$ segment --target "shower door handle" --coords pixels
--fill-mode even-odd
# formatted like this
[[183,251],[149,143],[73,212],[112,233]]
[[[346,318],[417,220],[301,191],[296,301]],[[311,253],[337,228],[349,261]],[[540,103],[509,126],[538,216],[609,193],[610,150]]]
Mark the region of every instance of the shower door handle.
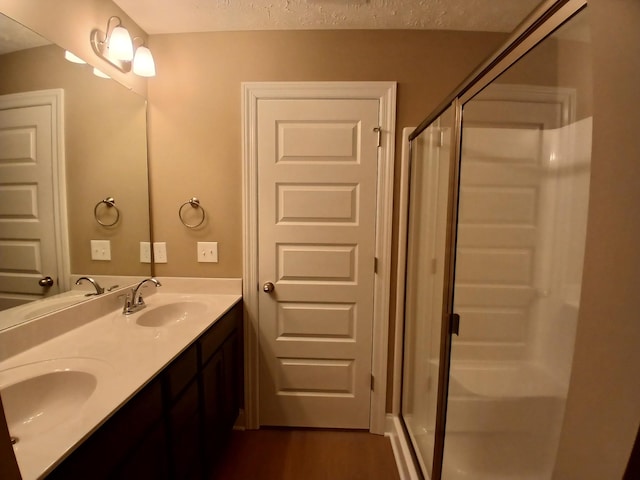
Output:
[[451,315],[450,313],[450,334],[452,335],[454,334],[459,336],[460,320],[460,315],[456,313],[452,313]]

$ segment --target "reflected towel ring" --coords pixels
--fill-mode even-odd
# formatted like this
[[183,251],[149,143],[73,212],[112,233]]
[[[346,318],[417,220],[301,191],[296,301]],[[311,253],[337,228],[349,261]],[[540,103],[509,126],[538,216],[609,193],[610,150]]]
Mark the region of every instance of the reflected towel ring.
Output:
[[[204,220],[205,222],[206,213],[204,209],[200,204],[200,200],[196,197],[192,197],[191,199],[185,202],[180,206],[178,214],[181,222],[188,228],[196,228],[203,224]],[[199,222],[194,224],[190,224],[185,221],[183,217],[183,210],[188,204],[193,208],[201,210],[202,216]]]
[[[120,217],[120,213],[118,209],[115,205],[115,201],[113,197],[107,197],[96,204],[94,211],[94,216],[97,222],[102,226],[109,227],[113,226],[118,223]],[[98,210],[101,204],[106,204],[107,209],[114,208],[116,215],[115,220],[111,223],[106,223],[101,221],[98,216]]]

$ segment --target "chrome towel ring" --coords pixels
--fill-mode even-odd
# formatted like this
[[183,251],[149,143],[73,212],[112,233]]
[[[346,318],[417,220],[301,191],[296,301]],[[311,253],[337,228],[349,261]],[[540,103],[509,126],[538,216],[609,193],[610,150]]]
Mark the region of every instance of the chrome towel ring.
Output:
[[[97,222],[102,226],[109,227],[113,226],[118,223],[120,217],[120,213],[118,209],[115,205],[115,201],[113,197],[107,197],[96,204],[94,211],[94,216]],[[102,204],[106,205],[106,208],[109,209],[113,208],[115,212],[115,219],[112,223],[108,223],[101,221],[98,215],[98,209]]]
[[[204,208],[200,205],[200,201],[197,197],[193,197],[185,202],[180,206],[178,214],[181,222],[188,228],[196,228],[203,224],[205,220],[206,214]],[[199,222],[191,224],[186,222],[184,218],[184,213],[183,209],[189,204],[192,208],[201,210],[201,218]]]

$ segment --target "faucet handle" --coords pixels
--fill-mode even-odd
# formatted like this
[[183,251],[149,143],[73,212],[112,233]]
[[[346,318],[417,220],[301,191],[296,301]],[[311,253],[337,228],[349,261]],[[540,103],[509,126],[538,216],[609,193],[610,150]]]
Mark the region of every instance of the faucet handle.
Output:
[[122,313],[126,315],[130,314],[132,311],[132,298],[131,293],[125,293],[127,294],[122,294],[117,296],[118,299],[124,299],[123,305],[123,309]]
[[145,305],[145,302],[141,294],[139,292],[135,306],[141,306]]

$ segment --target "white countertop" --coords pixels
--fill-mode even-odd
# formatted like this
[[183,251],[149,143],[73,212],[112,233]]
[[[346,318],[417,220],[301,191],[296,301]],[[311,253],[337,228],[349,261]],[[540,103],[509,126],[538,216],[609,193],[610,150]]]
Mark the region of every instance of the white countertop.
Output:
[[[119,308],[26,350],[0,361],[0,389],[29,377],[38,371],[45,372],[66,370],[88,372],[98,379],[95,389],[87,401],[70,411],[68,417],[56,419],[46,431],[31,435],[27,432],[13,448],[24,480],[39,478],[55,466],[113,413],[177,356],[242,297],[239,293],[169,293],[162,287],[152,294],[145,288],[144,297],[148,307],[129,316],[124,316]],[[146,327],[135,324],[138,317],[162,305],[181,301],[200,302],[206,306],[205,314],[190,317],[163,327]],[[178,282],[172,292],[184,290]],[[67,315],[73,315],[73,307],[67,311]],[[161,280],[164,284],[173,285],[171,281]],[[47,321],[45,316],[37,321]]]

